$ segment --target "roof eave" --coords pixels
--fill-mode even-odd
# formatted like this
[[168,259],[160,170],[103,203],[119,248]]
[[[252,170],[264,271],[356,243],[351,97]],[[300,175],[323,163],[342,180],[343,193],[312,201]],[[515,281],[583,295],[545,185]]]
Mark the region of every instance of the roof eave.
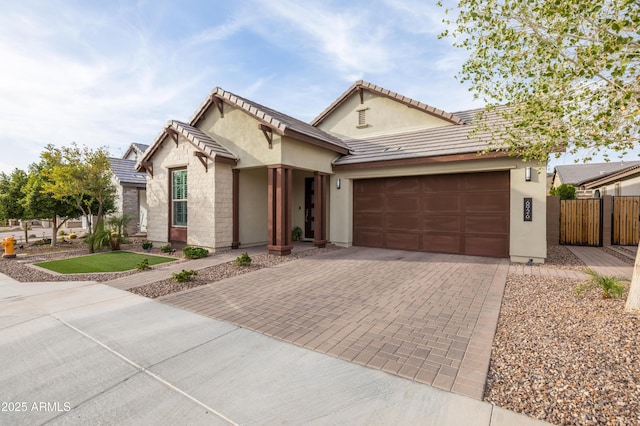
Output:
[[416,157],[388,160],[381,159],[381,160],[357,162],[352,162],[340,165],[339,160],[333,164],[333,169],[337,171],[346,170],[353,170],[377,168],[382,168],[398,166],[421,165],[425,164],[444,163],[464,161],[484,159],[501,158],[509,157],[509,153],[504,151],[494,151],[487,153],[477,153],[479,152],[469,153],[444,155],[427,157]]

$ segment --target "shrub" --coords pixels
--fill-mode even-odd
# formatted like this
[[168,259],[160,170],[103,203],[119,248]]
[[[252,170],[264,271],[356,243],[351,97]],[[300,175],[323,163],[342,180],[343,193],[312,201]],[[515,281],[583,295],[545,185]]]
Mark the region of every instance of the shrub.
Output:
[[576,189],[573,185],[567,184],[562,184],[557,187],[552,187],[549,192],[553,196],[559,196],[561,200],[572,200],[576,199]]
[[183,248],[183,253],[186,258],[193,259],[203,258],[208,256],[209,254],[208,250],[207,250],[203,248],[188,246],[187,246]]
[[149,265],[149,263],[148,259],[144,258],[140,263],[136,265],[136,269],[140,271],[151,269]]
[[574,293],[576,297],[581,295],[584,291],[596,288],[600,288],[602,291],[602,299],[608,299],[618,297],[624,293],[625,288],[624,283],[627,279],[609,276],[604,276],[588,268],[584,271],[590,277],[588,281],[580,284],[574,288]]
[[61,230],[58,231],[58,235],[62,236],[66,235],[66,232],[65,231],[61,229]]
[[30,238],[36,238],[38,237],[34,234],[31,234],[27,236]]
[[174,281],[182,283],[183,282],[187,282],[193,280],[197,274],[197,272],[193,270],[184,270],[184,268],[181,272],[172,274],[172,277],[171,277]]
[[247,252],[243,252],[241,256],[238,256],[235,260],[236,264],[237,264],[241,266],[248,266],[251,264],[252,260],[250,256],[249,256]]
[[149,249],[153,247],[153,243],[152,242],[147,240],[142,243],[142,248],[146,250]]
[[172,246],[169,244],[160,247],[161,252],[166,253],[171,253],[173,250]]
[[68,239],[75,239],[77,238],[77,234],[75,233],[70,233],[68,237],[70,238]]
[[300,241],[302,236],[302,230],[299,226],[295,226],[292,230],[292,240],[295,241]]

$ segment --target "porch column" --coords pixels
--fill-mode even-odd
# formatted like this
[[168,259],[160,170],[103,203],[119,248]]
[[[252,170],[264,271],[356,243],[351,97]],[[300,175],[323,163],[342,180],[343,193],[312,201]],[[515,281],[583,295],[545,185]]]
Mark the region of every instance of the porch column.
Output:
[[292,198],[292,168],[281,165],[268,166],[268,249],[270,254],[281,255],[289,255],[292,249],[291,232],[292,218],[291,220]]
[[327,241],[326,238],[326,203],[327,183],[328,177],[326,173],[314,172],[314,219],[315,223],[314,238],[314,246],[321,248],[325,246]]
[[238,249],[240,245],[239,236],[239,175],[240,169],[232,169],[232,223],[233,221],[232,230],[232,249]]

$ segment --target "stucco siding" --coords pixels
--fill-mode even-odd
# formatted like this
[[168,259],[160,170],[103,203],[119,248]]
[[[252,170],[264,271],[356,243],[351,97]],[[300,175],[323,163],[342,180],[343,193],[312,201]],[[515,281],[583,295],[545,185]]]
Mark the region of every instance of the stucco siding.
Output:
[[326,173],[333,173],[332,166],[332,161],[338,157],[336,153],[320,147],[286,137],[284,136],[282,150],[282,164],[293,165],[297,168]]
[[239,237],[241,245],[246,246],[266,244],[268,237],[268,201],[267,168],[256,168],[254,169],[242,169],[239,173]]
[[266,164],[277,164],[281,162],[281,137],[274,132],[272,148],[270,148],[264,134],[259,128],[259,121],[244,112],[224,103],[224,117],[220,116],[218,109],[214,107],[210,108],[198,125],[199,128],[208,134],[240,158],[237,165],[238,168],[256,167]]
[[[377,94],[365,91],[362,105],[358,93],[352,95],[329,116],[324,119],[318,127],[336,136],[343,138],[361,138],[384,133],[395,133],[405,131],[451,125],[448,121],[407,106],[399,102]],[[359,126],[359,110],[364,110],[365,126]]]

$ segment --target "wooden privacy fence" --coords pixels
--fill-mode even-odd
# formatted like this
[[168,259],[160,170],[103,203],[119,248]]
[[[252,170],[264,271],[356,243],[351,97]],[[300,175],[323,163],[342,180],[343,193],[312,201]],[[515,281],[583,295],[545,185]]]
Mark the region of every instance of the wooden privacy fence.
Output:
[[640,238],[639,226],[640,224],[640,196],[619,196],[613,198],[612,242],[611,243],[615,245],[638,245]]
[[560,244],[572,245],[602,246],[602,199],[579,199],[577,200],[560,200]]

